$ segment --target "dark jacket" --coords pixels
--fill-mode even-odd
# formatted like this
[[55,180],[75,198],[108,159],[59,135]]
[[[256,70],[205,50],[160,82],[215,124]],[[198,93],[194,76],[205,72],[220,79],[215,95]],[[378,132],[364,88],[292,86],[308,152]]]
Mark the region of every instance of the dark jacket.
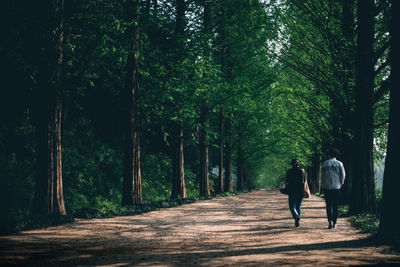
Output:
[[302,169],[299,167],[292,167],[294,168],[288,170],[287,173],[285,182],[286,186],[288,189],[289,195],[296,197],[303,197],[304,183],[304,178]]

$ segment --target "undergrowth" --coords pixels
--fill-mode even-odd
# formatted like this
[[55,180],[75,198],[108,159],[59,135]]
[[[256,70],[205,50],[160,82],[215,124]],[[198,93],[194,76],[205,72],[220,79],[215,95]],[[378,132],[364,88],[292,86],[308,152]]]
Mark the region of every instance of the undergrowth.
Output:
[[380,220],[377,214],[367,213],[361,213],[363,214],[359,214],[351,216],[350,215],[350,220],[355,227],[362,230],[367,232],[376,233],[378,232],[379,224]]

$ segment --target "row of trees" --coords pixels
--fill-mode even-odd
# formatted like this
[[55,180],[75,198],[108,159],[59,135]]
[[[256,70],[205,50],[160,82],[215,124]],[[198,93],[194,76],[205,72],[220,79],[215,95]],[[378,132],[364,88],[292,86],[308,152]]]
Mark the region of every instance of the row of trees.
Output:
[[[127,205],[168,198],[184,198],[241,189],[251,186],[276,186],[282,178],[291,158],[298,157],[306,168],[314,192],[319,190],[319,169],[327,148],[333,144],[340,149],[347,175],[341,201],[354,213],[370,212],[376,209],[373,159],[385,155],[389,119],[389,148],[393,149],[394,113],[389,116],[389,99],[393,102],[395,40],[393,31],[395,6],[388,0],[299,1],[211,0],[111,0],[69,1],[57,0],[31,4],[21,1],[4,1],[2,23],[7,38],[0,45],[1,60],[5,67],[1,100],[0,149],[2,211],[2,220],[9,224],[9,218],[22,218],[31,212],[39,217],[45,214],[65,214],[69,210],[90,206],[104,208],[117,205]],[[390,211],[390,191],[384,190],[384,206]],[[385,176],[385,188],[390,187],[391,173],[387,166]],[[386,164],[393,162],[388,152]]]
[[290,88],[295,88],[292,94],[297,99],[295,103],[299,112],[309,114],[302,121],[301,126],[307,134],[302,141],[305,147],[311,147],[310,179],[317,183],[319,166],[324,151],[333,143],[341,152],[341,159],[346,167],[347,177],[342,196],[342,203],[349,204],[352,213],[370,212],[376,209],[373,163],[373,137],[380,138],[379,133],[386,130],[387,125],[388,95],[390,84],[388,77],[390,72],[388,53],[390,45],[388,31],[390,6],[388,1],[381,1],[379,7],[375,7],[373,1],[323,1],[288,1],[286,10],[280,11],[284,27],[281,35],[288,40],[282,48],[281,54],[276,55],[290,70],[293,75],[299,76],[300,83],[289,84]]
[[[300,1],[292,0],[277,9],[281,19],[281,49],[271,53],[290,70],[284,72],[287,81],[281,90],[289,93],[295,111],[294,118],[288,124],[297,126],[291,130],[297,135],[302,137],[299,142],[306,148],[312,148],[307,153],[310,161],[309,168],[309,177],[315,190],[319,188],[318,180],[321,157],[328,146],[334,144],[341,150],[341,158],[346,168],[347,176],[341,197],[342,204],[349,204],[351,213],[375,212],[378,208],[376,201],[374,169],[374,161],[382,159],[386,151],[387,127],[394,127],[393,110],[393,103],[390,103],[391,117],[389,117],[389,99],[393,102],[393,92],[397,90],[392,67],[396,64],[394,56],[396,48],[394,29],[396,12],[394,1],[355,1],[351,0],[335,1]],[[387,221],[396,221],[389,215],[390,201],[384,201],[380,232],[387,236],[399,234]],[[388,187],[389,183],[393,189],[393,175],[389,169],[392,163],[387,158],[383,192],[384,198],[390,199],[393,192]],[[397,145],[390,135],[388,151]],[[294,85],[292,77],[298,77]]]
[[[266,135],[265,100],[269,98],[268,88],[275,77],[264,45],[272,35],[272,25],[265,10],[266,5],[258,1],[112,1],[60,1],[26,3],[22,1],[6,1],[3,5],[7,39],[1,44],[1,58],[5,65],[1,131],[2,194],[5,198],[3,220],[22,217],[30,212],[39,217],[48,214],[66,215],[67,210],[90,206],[129,205],[166,198],[185,198],[199,195],[207,197],[212,193],[234,191],[234,184],[239,190],[257,182],[246,180],[252,171],[250,161],[261,165],[263,150],[258,150]],[[209,177],[211,168],[220,170],[217,176]],[[235,166],[238,170],[237,183],[233,182]]]

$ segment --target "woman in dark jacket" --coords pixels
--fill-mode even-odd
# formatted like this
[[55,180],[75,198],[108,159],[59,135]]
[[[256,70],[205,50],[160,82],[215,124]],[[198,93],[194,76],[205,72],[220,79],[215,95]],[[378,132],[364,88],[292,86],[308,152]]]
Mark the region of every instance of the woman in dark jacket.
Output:
[[287,171],[286,179],[285,183],[288,190],[289,200],[289,208],[293,217],[295,220],[295,226],[298,227],[299,225],[301,214],[301,205],[303,200],[304,182],[304,170],[300,168],[300,164],[298,159],[293,159],[291,163],[292,168]]

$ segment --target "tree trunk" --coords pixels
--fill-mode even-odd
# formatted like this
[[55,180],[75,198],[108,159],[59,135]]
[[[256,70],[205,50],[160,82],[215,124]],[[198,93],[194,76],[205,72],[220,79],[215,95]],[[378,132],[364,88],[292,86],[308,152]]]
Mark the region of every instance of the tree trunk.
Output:
[[244,164],[243,167],[243,185],[244,189],[249,189],[248,178],[248,166],[245,162]]
[[355,33],[354,28],[354,14],[355,0],[342,0],[343,15],[342,18],[342,34],[345,41],[342,56],[342,69],[343,76],[342,80],[343,88],[343,92],[347,92],[351,96],[345,104],[346,108],[341,108],[343,121],[343,125],[340,150],[342,155],[341,159],[344,165],[346,176],[345,182],[341,190],[340,199],[340,204],[349,204],[351,197],[352,171],[353,148],[354,146],[352,137],[354,133],[354,115],[352,109],[354,98],[353,93],[354,89],[350,86],[354,81],[354,58],[353,54],[354,48],[354,37]]
[[353,151],[354,143],[352,139],[349,135],[343,135],[342,141],[341,156],[342,154],[341,160],[343,163],[345,169],[346,175],[345,181],[343,186],[341,189],[340,197],[339,202],[344,205],[346,205],[350,203],[352,197],[351,193],[352,181],[352,177],[353,157],[354,159]]
[[237,161],[238,159],[237,165],[237,189],[239,190],[243,190],[244,188],[244,179],[245,165],[244,152],[242,146],[239,141],[238,152],[238,156]]
[[[55,42],[55,54],[53,51],[53,43],[49,44],[46,38],[47,32],[43,35],[44,41],[48,46],[42,50],[46,53],[45,57],[49,57],[50,64],[45,63],[41,64],[40,75],[41,94],[39,94],[39,100],[37,104],[36,132],[37,144],[37,168],[35,190],[32,211],[33,216],[38,217],[51,214],[66,215],[63,193],[62,172],[62,156],[61,137],[63,108],[62,104],[64,92],[61,87],[62,83],[63,50],[64,38],[64,0],[53,1],[53,16],[51,20],[54,20],[56,29],[53,34],[52,24],[50,27],[49,34],[54,36],[52,42]],[[54,54],[54,57],[48,56]]]
[[200,196],[210,196],[209,181],[209,174],[208,170],[209,164],[209,145],[208,134],[209,120],[209,116],[208,105],[206,104],[201,107],[200,115],[201,127],[200,132],[201,130],[200,137],[200,148],[201,152],[200,159]]
[[219,191],[220,193],[224,192],[224,145],[224,133],[223,135],[224,128],[224,124],[223,122],[224,118],[223,113],[223,109],[221,106],[219,117]]
[[171,199],[176,199],[180,197],[185,199],[187,196],[185,183],[184,172],[184,161],[183,138],[183,127],[177,124],[173,131],[174,133],[173,149],[172,168],[172,186]]
[[385,165],[383,185],[383,195],[381,215],[379,229],[379,235],[385,238],[393,240],[399,240],[400,236],[400,230],[398,220],[397,208],[398,204],[398,190],[400,187],[400,180],[398,176],[397,161],[398,156],[397,155],[400,150],[400,144],[399,140],[400,130],[399,119],[397,118],[400,113],[400,68],[398,58],[399,58],[400,36],[398,28],[397,28],[400,22],[399,16],[400,12],[400,5],[398,1],[391,1],[392,5],[392,18],[390,26],[391,41],[390,52],[391,72],[390,77],[391,81],[390,100],[389,122],[387,150],[385,161]]
[[232,113],[230,113],[228,119],[227,118],[226,128],[227,134],[226,147],[225,152],[226,150],[225,163],[225,184],[224,188],[225,192],[233,192],[232,173],[232,153],[233,147],[232,126]]
[[375,185],[373,169],[373,160],[372,156],[373,146],[373,101],[374,79],[373,46],[374,38],[374,0],[358,0],[358,31],[356,63],[356,116],[357,118],[355,132],[355,146],[354,153],[358,156],[354,158],[355,163],[354,166],[352,190],[352,200],[350,204],[350,213],[370,212],[375,210]]
[[[184,167],[183,132],[183,126],[180,121],[174,126],[173,133],[174,142],[173,146],[172,169],[172,183],[171,198],[174,199],[179,197],[186,198],[186,189],[184,175]],[[184,45],[185,41],[184,37],[185,21],[185,0],[176,0],[176,10],[175,33],[175,42],[176,54],[175,54],[177,62],[183,62],[185,56]],[[182,112],[182,109],[179,111]]]
[[139,5],[138,0],[131,4],[133,5],[134,17],[134,29],[133,27],[134,44],[127,62],[127,89],[127,120],[125,140],[124,168],[123,187],[122,204],[123,206],[142,203],[142,190],[141,177],[140,154],[140,111],[138,73],[139,75]]
[[320,192],[320,154],[317,152],[315,152],[312,158],[312,165],[309,171],[309,175],[310,189],[311,193],[316,194],[314,193]]
[[[61,96],[49,97],[50,102],[55,100],[56,104],[48,102],[50,106],[43,115],[47,116],[47,121],[39,122],[37,125],[37,169],[35,191],[32,214],[38,216],[50,214],[55,214],[66,215],[63,195],[62,172],[61,142],[62,116],[62,105]],[[49,88],[54,91],[55,88]]]
[[[209,163],[209,142],[208,138],[209,118],[209,95],[207,92],[204,97],[203,102],[200,109],[200,152],[200,184],[200,196],[210,196],[209,181],[209,175],[208,171]],[[209,45],[211,29],[211,9],[209,1],[205,0],[203,2],[204,11],[203,20],[203,53],[204,61],[208,63],[210,60],[210,52]],[[208,75],[205,72],[204,76]]]

